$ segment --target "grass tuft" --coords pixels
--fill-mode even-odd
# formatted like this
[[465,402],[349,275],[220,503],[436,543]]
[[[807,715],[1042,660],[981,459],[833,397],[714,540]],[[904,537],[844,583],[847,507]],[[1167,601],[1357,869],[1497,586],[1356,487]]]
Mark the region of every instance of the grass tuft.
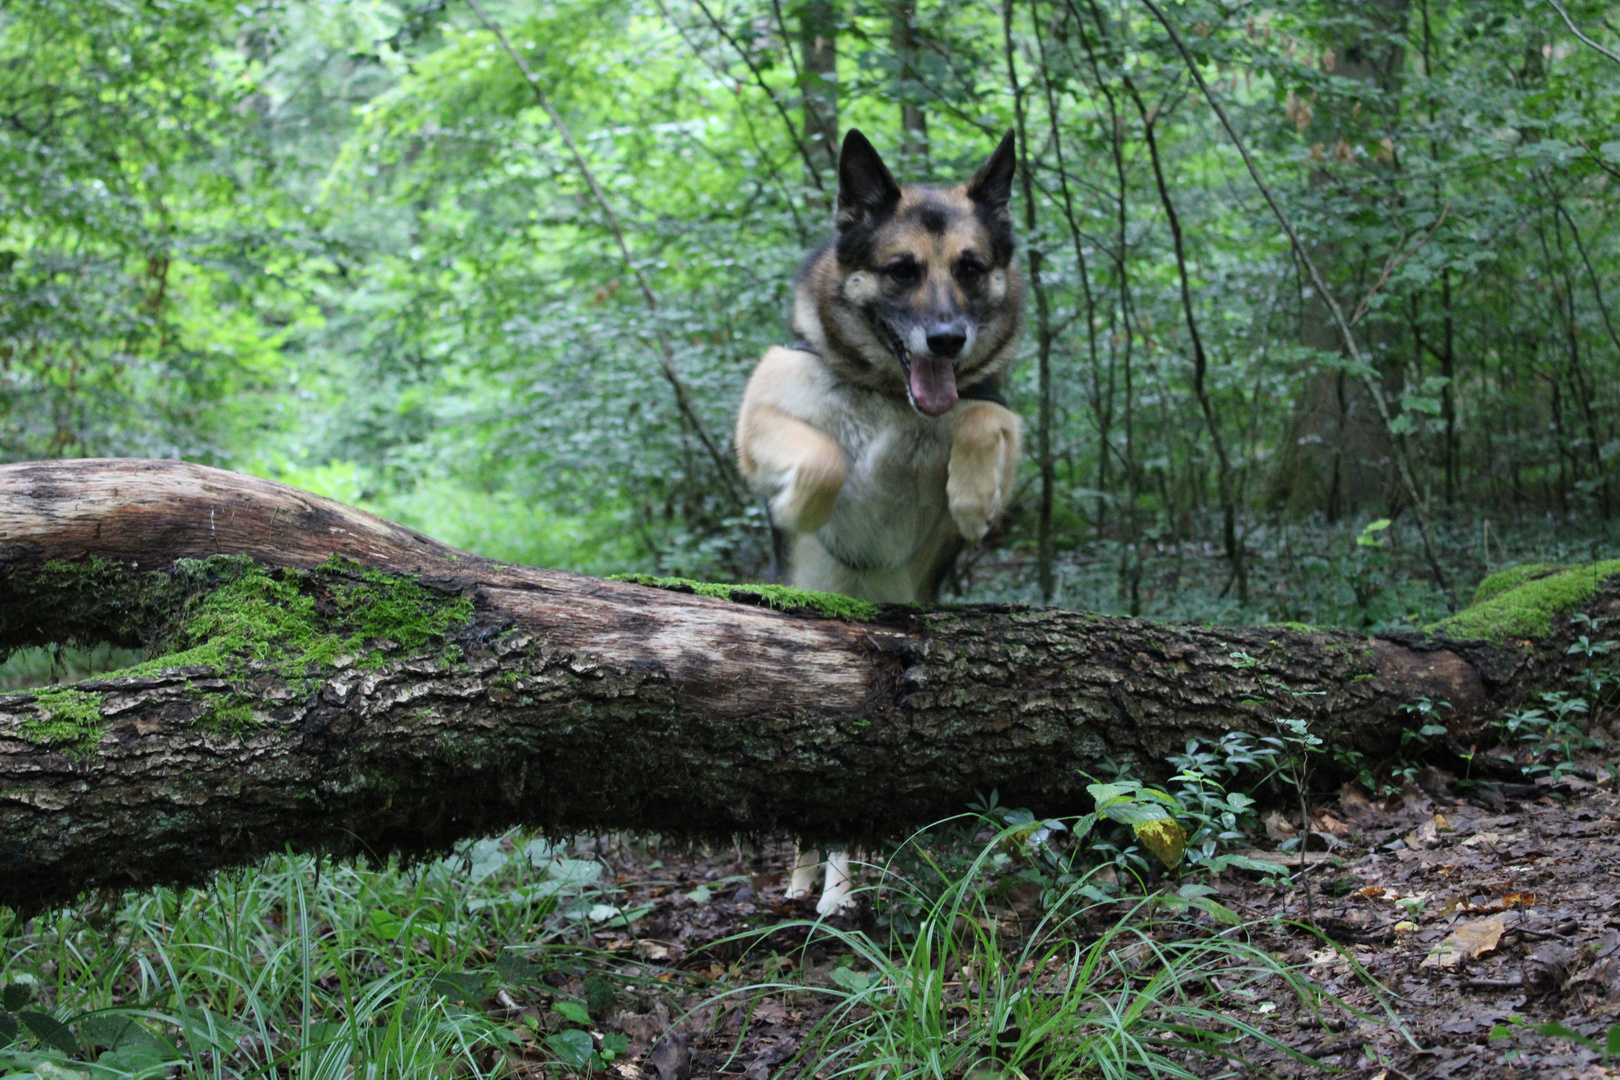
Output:
[[[819,922],[802,924],[808,935],[803,952],[845,953],[851,962],[797,983],[783,982],[767,989],[790,999],[809,992],[832,1004],[799,1053],[799,1075],[844,1076],[889,1080],[958,1080],[964,1078],[1160,1076],[1192,1079],[1217,1058],[1240,1062],[1261,1045],[1313,1067],[1308,1060],[1246,1018],[1258,1001],[1293,997],[1303,1012],[1316,1013],[1334,997],[1245,937],[1269,924],[1245,925],[1206,895],[1214,890],[1197,886],[1124,904],[1101,895],[1086,877],[1049,896],[1033,925],[1019,925],[988,883],[1005,847],[1023,842],[1028,828],[1019,824],[994,835],[966,870],[944,870],[923,850],[931,880],[908,880],[885,868],[887,904],[921,908],[912,934],[881,939]],[[758,997],[759,986],[730,992]]]

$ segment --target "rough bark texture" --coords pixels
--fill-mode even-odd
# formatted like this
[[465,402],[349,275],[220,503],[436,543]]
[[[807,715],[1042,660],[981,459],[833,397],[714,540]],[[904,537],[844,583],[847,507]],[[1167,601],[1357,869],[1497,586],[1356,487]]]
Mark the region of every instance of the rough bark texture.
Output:
[[1150,764],[1186,741],[1239,729],[1270,735],[1276,717],[1308,717],[1327,742],[1376,754],[1397,742],[1398,705],[1424,695],[1454,702],[1457,731],[1479,723],[1530,674],[1557,662],[1556,650],[1402,642],[1303,628],[1212,629],[1008,606],[887,610],[861,623],[479,559],[357,510],[284,486],[185,463],[118,460],[0,466],[0,648],[61,641],[141,643],[157,654],[147,665],[73,686],[0,696],[0,902],[25,909],[70,898],[82,889],[185,882],[287,846],[340,853],[433,850],[520,822],[563,830],[645,830],[692,835],[789,831],[816,838],[887,836],[956,812],[979,791],[1050,813],[1090,810],[1082,777],[1105,756]]

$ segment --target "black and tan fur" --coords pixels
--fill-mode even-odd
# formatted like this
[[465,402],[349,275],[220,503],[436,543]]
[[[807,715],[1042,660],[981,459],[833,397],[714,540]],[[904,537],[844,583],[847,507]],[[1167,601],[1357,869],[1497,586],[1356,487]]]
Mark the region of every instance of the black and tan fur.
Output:
[[893,603],[931,599],[964,543],[979,541],[1005,507],[1021,450],[1020,418],[991,398],[1014,354],[1020,329],[1022,282],[1011,260],[1014,244],[1008,206],[1015,164],[1012,132],[971,180],[955,188],[899,187],[865,136],[851,130],[841,150],[835,236],[807,257],[796,279],[792,328],[801,341],[767,351],[749,381],[738,422],[737,443],[742,474],[769,503],[773,524],[789,538],[788,579],[792,585]]
[[[957,188],[899,187],[866,137],[852,129],[842,145],[835,236],[805,259],[795,282],[792,328],[800,341],[768,350],[748,382],[735,435],[741,471],[768,503],[774,529],[787,538],[790,584],[882,602],[931,600],[965,542],[980,541],[1005,506],[1013,484],[1023,435],[1020,419],[999,402],[998,388],[1017,347],[1023,286],[1012,261],[1014,243],[1008,208],[1015,163],[1011,131],[975,176]],[[818,911],[827,915],[850,904],[850,857],[830,851]],[[790,897],[808,896],[821,861],[816,850],[801,850],[787,891]]]

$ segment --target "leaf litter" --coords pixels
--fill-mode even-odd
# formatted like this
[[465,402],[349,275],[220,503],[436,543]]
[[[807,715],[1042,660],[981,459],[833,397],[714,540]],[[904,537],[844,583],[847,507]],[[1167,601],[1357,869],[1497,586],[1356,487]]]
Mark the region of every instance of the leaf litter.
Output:
[[[1511,801],[1459,788],[1442,774],[1426,793],[1413,785],[1386,802],[1351,787],[1313,815],[1313,830],[1330,828],[1340,844],[1305,863],[1313,900],[1300,888],[1297,852],[1284,866],[1294,883],[1242,870],[1195,878],[1222,907],[1261,924],[1251,940],[1304,973],[1339,1001],[1313,1011],[1282,995],[1248,1004],[1244,1019],[1294,1052],[1252,1044],[1233,1047],[1248,1069],[1233,1075],[1230,1063],[1185,1061],[1197,1075],[1317,1076],[1336,1071],[1387,1079],[1544,1077],[1556,1080],[1620,1075],[1601,1054],[1620,1017],[1620,810],[1611,782]],[[827,998],[802,990],[867,978],[827,939],[805,936],[814,908],[782,896],[793,851],[786,843],[694,849],[629,840],[603,840],[599,848],[622,892],[620,906],[640,917],[593,931],[597,968],[614,978],[610,1004],[590,1014],[595,1039],[622,1037],[624,1049],[599,1075],[635,1080],[705,1077],[747,1080],[816,1076],[816,1065],[797,1056],[828,1009]],[[1039,918],[1040,890],[1007,891],[1007,928]],[[555,999],[584,1000],[586,975],[551,980]],[[519,1002],[545,1029],[557,1006]],[[960,978],[948,1009],[972,1009],[973,998]],[[879,936],[870,909],[841,921]],[[526,1075],[542,1076],[541,1055]]]

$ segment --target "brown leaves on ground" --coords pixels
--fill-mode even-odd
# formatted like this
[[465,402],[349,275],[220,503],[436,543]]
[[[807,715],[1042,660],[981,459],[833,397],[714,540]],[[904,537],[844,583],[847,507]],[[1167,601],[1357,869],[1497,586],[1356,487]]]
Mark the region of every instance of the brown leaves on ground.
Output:
[[[1554,1020],[1602,1044],[1607,1028],[1620,1022],[1620,805],[1608,787],[1506,802],[1451,787],[1433,776],[1386,801],[1348,787],[1334,804],[1312,808],[1312,836],[1331,837],[1331,850],[1305,852],[1314,903],[1308,911],[1298,884],[1275,887],[1246,872],[1189,878],[1218,888],[1218,901],[1254,921],[1280,913],[1286,921],[1251,939],[1342,1000],[1315,1013],[1292,1006],[1283,994],[1245,1014],[1243,1019],[1281,1039],[1311,1063],[1246,1047],[1257,1075],[1306,1078],[1333,1069],[1367,1077],[1479,1080],[1613,1076],[1589,1048],[1533,1029]],[[805,951],[803,932],[785,925],[814,915],[811,905],[782,899],[791,847],[725,848],[706,853],[626,842],[607,852],[628,908],[647,911],[633,926],[596,932],[598,955],[622,961],[613,1006],[597,1018],[596,1038],[621,1033],[631,1045],[607,1073],[622,1080],[760,1080],[814,1075],[793,1058],[825,1008],[825,998],[802,991],[715,999],[722,990],[785,980],[828,986],[841,961],[825,941]],[[1008,890],[1005,933],[1037,920],[1040,889]],[[1297,838],[1298,816],[1282,811],[1267,823],[1273,837]],[[558,1000],[584,998],[582,975],[550,988]],[[540,1001],[515,1002],[545,1030],[552,1012]],[[1280,861],[1297,883],[1299,853],[1255,852]],[[750,930],[768,935],[746,954],[731,936]],[[518,1067],[520,1075],[542,1076],[539,1052]]]

